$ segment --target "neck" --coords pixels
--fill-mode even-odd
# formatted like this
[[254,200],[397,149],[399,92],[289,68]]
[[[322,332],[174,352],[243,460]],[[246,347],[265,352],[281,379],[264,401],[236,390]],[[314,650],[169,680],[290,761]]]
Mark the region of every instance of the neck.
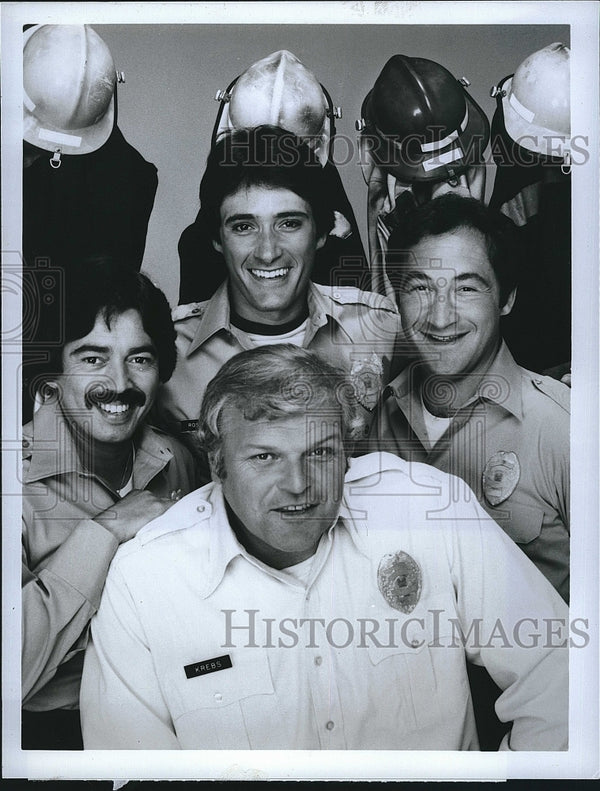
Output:
[[283,309],[271,310],[260,310],[256,309],[244,302],[240,305],[240,301],[229,288],[229,297],[232,310],[233,316],[254,324],[259,324],[271,326],[290,325],[294,325],[298,326],[308,315],[308,308],[307,295],[292,305]]
[[132,439],[119,443],[105,443],[86,436],[71,424],[71,432],[74,439],[78,455],[83,467],[105,482],[112,489],[116,491],[124,485],[131,474],[131,464],[134,444]]
[[225,505],[229,523],[240,544],[253,556],[270,567],[278,570],[292,566],[305,560],[315,554],[317,547],[301,552],[286,552],[273,547],[248,531],[226,501]]

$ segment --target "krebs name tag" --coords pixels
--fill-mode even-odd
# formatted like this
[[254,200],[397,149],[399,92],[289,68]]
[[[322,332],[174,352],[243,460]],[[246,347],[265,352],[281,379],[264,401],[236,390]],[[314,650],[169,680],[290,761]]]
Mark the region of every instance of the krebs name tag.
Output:
[[231,659],[229,655],[223,655],[223,656],[201,661],[185,666],[184,669],[186,676],[189,679],[232,667]]

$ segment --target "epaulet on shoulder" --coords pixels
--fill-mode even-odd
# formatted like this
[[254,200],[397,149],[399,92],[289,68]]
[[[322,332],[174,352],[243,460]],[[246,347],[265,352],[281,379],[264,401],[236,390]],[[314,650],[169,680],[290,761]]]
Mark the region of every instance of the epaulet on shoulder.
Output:
[[190,304],[179,305],[172,309],[172,314],[171,312],[173,323],[191,318],[201,318],[204,311],[204,307],[206,303],[200,302],[188,303]]
[[566,412],[570,415],[570,390],[569,386],[551,377],[542,375],[532,374],[531,381],[535,388],[551,399],[557,404]]
[[398,309],[393,300],[388,297],[378,293],[370,291],[365,291],[355,287],[350,286],[328,287],[320,286],[321,289],[325,289],[325,293],[335,302],[342,305],[349,304],[359,304],[366,305],[373,308],[387,310],[394,313],[398,313]]
[[408,462],[396,455],[388,452],[378,452],[376,451],[351,459],[351,464],[346,476],[348,482],[355,481],[376,474],[393,470],[407,472],[408,468]]

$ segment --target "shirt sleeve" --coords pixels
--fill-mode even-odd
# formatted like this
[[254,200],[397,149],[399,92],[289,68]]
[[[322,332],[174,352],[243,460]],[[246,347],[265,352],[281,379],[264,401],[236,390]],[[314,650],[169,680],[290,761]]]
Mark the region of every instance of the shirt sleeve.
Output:
[[504,739],[500,749],[523,750],[567,750],[568,743],[568,608],[552,586],[527,557],[483,511],[473,497],[473,501],[459,509],[453,530],[452,570],[462,631],[466,638],[465,650],[469,661],[485,666],[491,677],[503,691],[496,703],[496,712],[501,721],[513,723],[511,730]]
[[24,704],[52,679],[60,664],[85,648],[88,621],[99,606],[102,591],[109,565],[118,547],[118,541],[100,525],[90,520],[82,520],[63,544],[54,552],[43,569],[34,572],[30,569],[25,543],[22,552],[22,698]]
[[113,566],[108,577],[100,608],[91,625],[91,638],[86,651],[81,689],[80,704],[84,749],[180,749],[169,712],[164,700],[144,631],[126,583],[118,569]]

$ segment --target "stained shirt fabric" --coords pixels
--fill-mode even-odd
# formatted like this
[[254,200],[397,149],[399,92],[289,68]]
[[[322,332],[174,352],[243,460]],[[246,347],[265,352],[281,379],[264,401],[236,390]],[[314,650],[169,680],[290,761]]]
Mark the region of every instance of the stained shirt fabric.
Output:
[[[44,403],[35,414],[32,422],[23,427],[22,628],[22,691],[24,708],[32,712],[78,707],[80,678],[90,619],[97,610],[109,565],[118,547],[118,540],[93,518],[119,500],[119,495],[84,468],[59,407],[52,403]],[[149,490],[159,496],[167,496],[176,488],[186,493],[194,489],[194,467],[188,451],[170,437],[145,425],[136,438],[136,450],[133,468],[133,488]]]
[[[368,404],[362,414],[365,431],[382,388],[395,373],[395,345],[400,329],[400,318],[396,306],[384,296],[350,287],[328,287],[310,283],[308,294],[308,323],[302,346],[316,352],[328,362],[345,369],[364,394],[363,403]],[[156,414],[161,425],[175,435],[196,431],[202,398],[208,384],[225,362],[239,352],[254,347],[247,334],[233,326],[230,320],[230,305],[227,287],[225,282],[208,302],[179,306],[173,310],[173,317],[177,333],[178,362],[173,377],[159,389]]]
[[[427,434],[418,382],[418,367],[408,366],[389,386],[373,421],[368,445],[370,450],[383,450],[395,453],[403,458],[428,463],[465,481],[489,515],[513,539],[549,580],[564,599],[569,601],[570,479],[570,389],[554,379],[528,371],[516,364],[507,346],[503,343],[476,395],[454,415],[449,428],[434,444],[430,442]],[[492,465],[500,452],[515,454],[520,472],[513,491],[509,486],[499,495],[505,499],[496,504],[490,501],[489,483],[484,483],[484,473],[494,475]]]
[[[298,578],[265,565],[243,549],[229,525],[220,484],[212,483],[191,494],[120,547],[111,567],[86,654],[81,693],[82,725],[86,749],[419,749],[476,750],[478,745],[464,657],[485,667],[504,692],[496,703],[500,719],[514,723],[501,748],[519,750],[566,750],[568,710],[568,652],[543,638],[532,644],[530,618],[544,631],[545,619],[567,620],[567,607],[550,585],[471,497],[447,498],[456,481],[429,466],[404,461],[390,454],[372,454],[353,460],[348,473],[339,517],[321,540],[309,568]],[[400,610],[394,589],[404,585],[406,608]],[[464,646],[456,631],[459,627],[466,637]]]

